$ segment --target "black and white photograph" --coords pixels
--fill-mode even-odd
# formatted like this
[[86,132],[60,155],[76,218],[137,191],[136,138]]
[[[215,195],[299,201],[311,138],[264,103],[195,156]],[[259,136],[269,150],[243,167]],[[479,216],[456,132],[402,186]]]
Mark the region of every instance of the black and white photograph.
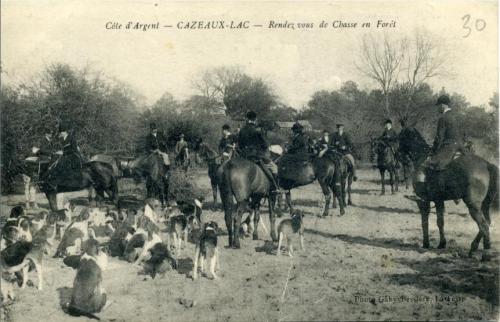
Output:
[[11,322],[74,322],[98,320],[116,322],[203,321],[495,321],[499,320],[500,226],[499,167],[499,67],[498,0],[246,1],[87,0],[5,0],[1,1],[0,46],[0,320]]

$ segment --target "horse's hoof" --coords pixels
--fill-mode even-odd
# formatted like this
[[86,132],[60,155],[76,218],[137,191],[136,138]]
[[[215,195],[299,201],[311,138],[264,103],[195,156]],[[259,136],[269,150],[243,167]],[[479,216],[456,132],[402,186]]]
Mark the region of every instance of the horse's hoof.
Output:
[[347,204],[350,206],[354,206],[354,204],[350,201],[349,200]]
[[430,247],[429,243],[424,243],[422,247],[425,249],[429,249]]
[[259,239],[257,235],[253,235],[253,240],[259,240]]
[[446,242],[440,242],[437,248],[440,249],[445,249],[446,247]]
[[239,244],[237,245],[233,245],[232,248],[235,249],[240,249],[240,245]]
[[385,192],[381,192],[380,195],[385,195]]

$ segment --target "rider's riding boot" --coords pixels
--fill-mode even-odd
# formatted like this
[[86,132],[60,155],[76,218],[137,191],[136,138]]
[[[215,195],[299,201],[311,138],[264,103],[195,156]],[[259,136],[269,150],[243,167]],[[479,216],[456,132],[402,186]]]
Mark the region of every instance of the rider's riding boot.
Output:
[[280,194],[281,192],[281,191],[280,187],[278,183],[278,179],[277,174],[271,173],[272,183],[273,187],[271,188],[271,192],[276,194]]

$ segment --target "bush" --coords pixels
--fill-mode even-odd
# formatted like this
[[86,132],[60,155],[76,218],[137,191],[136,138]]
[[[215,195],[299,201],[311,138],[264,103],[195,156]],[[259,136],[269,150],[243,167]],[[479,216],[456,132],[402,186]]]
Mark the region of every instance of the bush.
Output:
[[203,200],[209,191],[200,187],[196,181],[194,177],[185,174],[182,170],[174,168],[171,172],[169,183],[168,196],[168,200],[176,200],[188,201],[194,199],[198,199]]

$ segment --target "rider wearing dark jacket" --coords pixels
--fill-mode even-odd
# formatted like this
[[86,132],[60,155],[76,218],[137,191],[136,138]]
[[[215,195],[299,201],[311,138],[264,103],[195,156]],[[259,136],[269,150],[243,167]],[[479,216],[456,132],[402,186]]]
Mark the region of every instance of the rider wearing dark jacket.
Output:
[[344,132],[344,125],[340,123],[337,126],[337,132],[333,134],[332,143],[333,147],[335,151],[339,152],[347,158],[351,164],[353,179],[355,181],[357,180],[356,171],[356,163],[353,154],[352,155],[353,147],[352,140],[348,134]]
[[436,104],[439,108],[442,115],[438,122],[436,135],[433,146],[433,154],[428,162],[429,165],[436,170],[443,170],[449,162],[450,162],[457,151],[464,152],[464,132],[461,126],[459,113],[449,107],[450,103],[450,99],[447,95],[443,95],[438,98],[438,100]]
[[385,123],[385,128],[380,138],[386,145],[390,146],[394,153],[396,152],[396,148],[398,141],[398,135],[394,129],[392,127],[392,122],[389,118]]
[[271,189],[276,192],[279,188],[277,182],[277,167],[270,158],[268,148],[269,146],[261,130],[257,125],[257,116],[255,112],[251,111],[246,114],[247,122],[239,132],[238,139],[238,147],[240,156],[260,165],[264,172],[271,181],[273,187]]
[[294,134],[291,145],[288,149],[288,153],[290,153],[298,155],[303,155],[307,156],[309,152],[309,142],[310,142],[309,138],[303,131],[303,127],[300,123],[296,122],[292,127],[292,130]]
[[222,128],[223,135],[222,136],[219,142],[219,153],[224,154],[229,158],[233,156],[232,155],[234,151],[236,143],[236,137],[230,132],[231,128],[228,124],[224,124]]
[[61,140],[62,151],[56,153],[61,155],[54,165],[49,171],[50,178],[49,181],[52,185],[62,185],[66,187],[80,187],[82,180],[82,171],[83,159],[80,153],[75,136],[72,132],[70,126],[63,123],[59,125],[59,136]]

